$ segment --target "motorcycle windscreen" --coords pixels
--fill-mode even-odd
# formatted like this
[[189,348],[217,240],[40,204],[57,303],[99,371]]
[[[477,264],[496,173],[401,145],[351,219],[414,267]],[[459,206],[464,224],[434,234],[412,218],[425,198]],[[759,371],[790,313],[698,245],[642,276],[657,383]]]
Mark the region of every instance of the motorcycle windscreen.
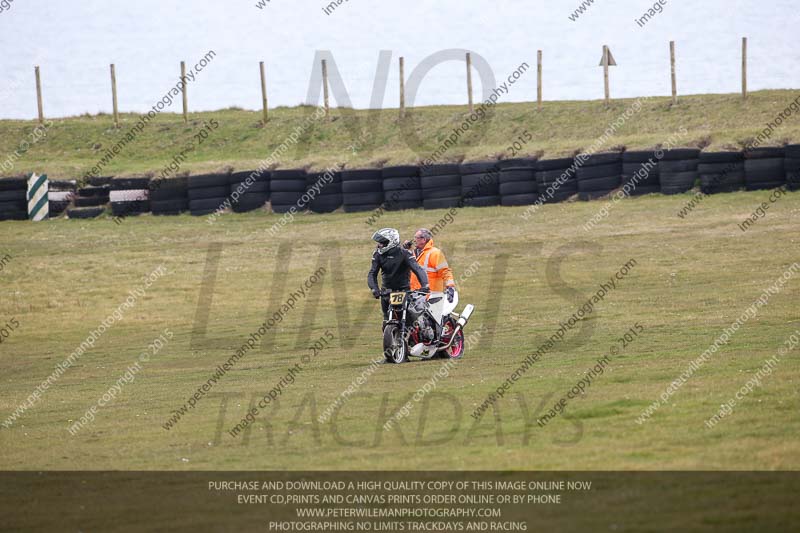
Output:
[[459,299],[459,294],[457,290],[455,290],[454,294],[453,303],[449,302],[445,296],[444,298],[444,302],[442,310],[442,317],[446,316],[453,312],[457,306]]

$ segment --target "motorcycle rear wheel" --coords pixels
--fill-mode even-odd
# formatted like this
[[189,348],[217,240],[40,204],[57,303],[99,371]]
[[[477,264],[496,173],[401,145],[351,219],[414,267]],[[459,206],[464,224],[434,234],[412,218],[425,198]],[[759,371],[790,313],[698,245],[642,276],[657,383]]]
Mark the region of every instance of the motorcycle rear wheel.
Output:
[[390,324],[384,328],[383,335],[383,353],[385,358],[388,362],[397,364],[405,362],[408,360],[406,352],[406,343],[401,337],[399,328],[396,325]]
[[[463,356],[464,350],[464,337],[463,330],[459,330],[455,338],[450,346],[444,352],[445,356],[451,359],[459,359]],[[445,323],[443,327],[442,337],[445,342],[449,341],[450,337],[455,329],[456,325],[452,319],[448,319]]]

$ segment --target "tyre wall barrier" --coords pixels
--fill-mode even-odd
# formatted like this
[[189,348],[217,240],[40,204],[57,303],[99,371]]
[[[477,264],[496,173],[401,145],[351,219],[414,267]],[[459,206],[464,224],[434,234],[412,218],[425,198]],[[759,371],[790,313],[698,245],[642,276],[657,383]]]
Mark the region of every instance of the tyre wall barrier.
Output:
[[68,219],[82,219],[95,218],[101,215],[106,211],[106,207],[71,207],[66,210]]
[[786,184],[785,160],[785,148],[763,147],[765,148],[757,148],[747,152],[745,156],[744,166],[745,170],[745,186],[747,190],[753,190],[772,189],[780,186]]
[[574,166],[574,158],[560,158],[562,159],[540,160],[537,163],[535,175],[540,198],[542,203],[555,203],[563,201],[578,193],[577,176]]
[[[309,192],[314,191],[314,196],[309,205],[309,209],[313,212],[318,213],[329,213],[341,207],[343,203],[342,184],[341,172],[331,172],[329,179],[324,172],[308,173],[307,188]],[[318,183],[320,186],[319,191],[313,189]]]
[[75,200],[77,188],[77,180],[49,180],[49,185],[48,204],[50,217],[56,217],[64,213],[68,206]]
[[384,209],[391,211],[418,208],[423,207],[423,197],[419,172],[419,167],[413,166],[394,166],[390,167],[385,167],[381,170],[382,180],[382,186],[384,194]]
[[796,144],[794,145],[789,145],[785,147],[785,176],[788,190],[796,190],[800,189],[800,144]]
[[343,201],[344,212],[362,212],[375,210],[384,203],[384,195],[381,169],[363,169],[361,170],[342,170],[341,175],[341,182]]
[[307,174],[305,170],[301,169],[291,169],[289,170],[276,170],[271,173],[269,185],[270,193],[269,191],[272,211],[276,213],[284,213],[289,212],[291,208],[296,207],[301,198],[307,189]]
[[620,187],[622,180],[622,154],[618,152],[608,152],[590,155],[577,170],[577,182],[579,198],[583,200],[589,200],[601,197]]
[[187,195],[189,211],[192,216],[201,216],[210,214],[215,212],[223,206],[225,206],[229,196],[229,177],[228,173],[218,173],[214,174],[207,174],[192,176],[188,176],[187,187]]
[[500,197],[500,205],[509,206],[531,205],[539,200],[539,193],[536,178],[536,159],[511,159],[499,162],[499,184],[498,189]]
[[622,154],[622,174],[621,185],[628,194],[632,196],[636,196],[660,192],[661,188],[659,174],[658,159],[654,151],[627,151]]
[[265,171],[258,173],[254,171],[231,172],[228,180],[229,186],[228,194],[231,201],[231,209],[235,212],[246,212],[262,208],[270,200],[270,192],[271,172]]
[[463,206],[478,207],[496,206],[500,204],[499,181],[500,169],[498,161],[485,161],[461,164],[459,170],[461,177],[461,202]]
[[[65,208],[68,217],[77,219],[92,218],[98,216],[104,212],[110,201],[111,183],[112,178],[104,178],[100,179],[90,180],[90,185],[78,188],[74,196]],[[120,209],[118,206],[118,213]]]
[[744,156],[743,152],[715,152],[709,153],[701,152],[699,156],[698,169],[701,191],[706,194],[711,194],[725,192],[732,192],[744,188],[745,183]]
[[111,203],[112,215],[118,217],[133,216],[150,211],[149,188],[150,179],[146,177],[132,177],[130,178],[115,178],[110,181],[109,190],[109,199]]
[[177,215],[189,209],[188,190],[188,177],[153,180],[149,182],[151,212],[154,215]]
[[[512,206],[565,201],[575,195],[582,199],[592,199],[606,195],[621,187],[628,196],[654,193],[675,194],[687,192],[699,183],[702,192],[708,194],[734,191],[771,189],[784,186],[791,190],[800,190],[800,143],[783,147],[762,147],[746,151],[702,152],[696,149],[612,152],[591,155],[580,166],[571,158],[537,160],[527,158],[422,166],[394,166],[381,169],[350,169],[333,173],[329,183],[322,181],[324,173],[293,169],[261,172],[250,186],[241,191],[239,187],[254,171],[208,174],[168,179],[91,177],[88,186],[78,188],[75,180],[50,180],[50,213],[54,217],[65,211],[70,218],[90,218],[102,214],[110,200],[114,216],[128,216],[152,211],[156,215],[176,215],[187,210],[193,215],[212,214],[221,208],[243,213],[269,205],[274,213],[285,213],[291,209],[327,213],[343,207],[345,212],[371,211],[383,207],[387,210],[419,208],[436,209],[469,206]],[[0,220],[27,220],[26,177],[0,177]],[[232,198],[238,190],[238,202]]]
[[27,179],[23,177],[10,178],[0,179],[0,221],[5,220],[27,220],[28,216],[27,211]]
[[669,195],[682,193],[692,189],[699,178],[698,171],[700,149],[674,149],[665,151],[658,164],[659,179],[661,187],[661,193]]
[[422,194],[422,204],[425,209],[446,209],[459,207],[462,192],[459,165],[453,164],[440,164],[427,166],[420,169],[420,183]]

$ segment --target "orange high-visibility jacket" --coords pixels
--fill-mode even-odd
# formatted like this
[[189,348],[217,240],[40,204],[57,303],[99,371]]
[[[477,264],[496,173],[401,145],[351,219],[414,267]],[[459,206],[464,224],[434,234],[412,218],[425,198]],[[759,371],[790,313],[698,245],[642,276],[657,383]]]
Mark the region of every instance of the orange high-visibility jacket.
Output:
[[[443,252],[438,248],[434,247],[432,238],[426,244],[422,251],[417,258],[417,261],[427,273],[431,292],[432,291],[444,292],[445,287],[455,286],[454,278]],[[416,276],[412,272],[411,281],[411,290],[418,290],[421,286]]]

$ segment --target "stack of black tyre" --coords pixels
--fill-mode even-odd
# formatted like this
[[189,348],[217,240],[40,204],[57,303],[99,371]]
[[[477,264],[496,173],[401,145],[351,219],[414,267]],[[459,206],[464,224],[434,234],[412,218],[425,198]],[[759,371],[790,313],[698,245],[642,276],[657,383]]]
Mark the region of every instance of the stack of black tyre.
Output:
[[393,166],[391,167],[384,167],[381,171],[383,181],[382,185],[384,196],[384,207],[390,211],[419,208],[423,207],[423,200],[421,184],[419,173],[419,167],[413,166]]
[[620,186],[622,179],[622,154],[618,152],[591,154],[577,170],[578,195],[580,200],[590,200],[606,195]]
[[424,209],[447,209],[460,206],[462,192],[459,165],[455,164],[440,164],[420,167],[420,182]]
[[747,190],[752,190],[773,189],[784,185],[786,181],[785,164],[785,149],[782,147],[764,147],[760,148],[755,148],[745,152],[745,186]]
[[504,206],[518,206],[535,204],[538,198],[538,188],[535,174],[536,170],[536,159],[510,159],[501,161],[499,165],[500,170],[498,191],[500,195],[500,204]]
[[153,215],[177,215],[189,209],[188,190],[188,177],[176,177],[178,178],[158,179],[151,180],[149,184],[150,196],[150,207]]
[[461,176],[461,192],[463,206],[480,207],[495,206],[500,204],[499,181],[500,170],[498,162],[474,162],[472,163],[462,163],[459,168]]
[[700,152],[699,157],[698,171],[699,175],[701,191],[706,194],[711,194],[736,191],[744,187],[745,183],[744,156],[743,152]]
[[103,187],[101,186],[109,187],[113,179],[113,176],[92,176],[88,178],[88,185],[98,187]]
[[224,209],[230,206],[226,202],[229,198],[229,178],[227,173],[217,173],[215,174],[207,174],[192,176],[188,176],[187,189],[187,194],[190,214],[193,216],[204,216],[215,212],[222,208]]
[[344,212],[361,212],[374,210],[378,208],[383,204],[384,196],[381,170],[375,169],[364,169],[360,170],[342,170],[341,175]]
[[682,193],[688,191],[694,187],[698,177],[699,149],[671,149],[663,152],[663,156],[659,163],[659,178],[661,186],[661,193],[669,195]]
[[787,188],[790,190],[800,190],[800,144],[794,144],[785,146],[785,171]]
[[[98,185],[90,185],[87,187],[79,187],[78,192],[72,200],[72,205],[66,209],[68,218],[93,218],[98,217],[104,213],[109,202],[111,187],[109,178],[108,182],[101,183],[95,180]],[[117,213],[121,209],[117,207]],[[125,216],[123,214],[117,216]]]
[[0,221],[5,220],[27,220],[27,179],[23,177],[14,177],[12,178],[0,178]]
[[72,205],[66,209],[67,216],[72,219],[85,219],[94,218],[104,213],[110,200],[111,183],[113,178],[108,176],[102,177],[90,177],[88,186],[78,188],[77,193],[72,200]]
[[539,160],[537,162],[535,175],[539,196],[542,203],[555,203],[564,201],[577,193],[577,176],[575,172],[572,168],[574,161],[572,158],[558,158],[560,159]]
[[76,194],[77,184],[76,180],[49,180],[48,207],[50,217],[57,217],[64,213],[73,200]]
[[73,205],[78,208],[93,207],[97,207],[105,209],[110,200],[110,179],[108,184],[91,185],[84,187],[77,188],[77,194],[73,199]]
[[[269,201],[270,193],[270,181],[271,173],[266,170],[261,172],[249,171],[232,172],[229,177],[229,193],[232,204],[232,210],[238,213],[252,211],[263,207]],[[246,185],[249,181],[250,185]]]
[[659,161],[654,151],[627,151],[622,154],[622,178],[621,185],[626,194],[630,196],[636,196],[660,192],[661,189],[659,177]]
[[308,207],[301,200],[307,189],[307,172],[303,169],[290,169],[286,170],[276,170],[272,171],[270,179],[270,198],[272,211],[276,213],[287,213],[294,207],[296,211],[301,211]]
[[109,198],[111,202],[112,215],[117,217],[132,216],[150,212],[149,189],[150,178],[146,177],[133,177],[131,178],[115,178],[110,181],[110,191]]
[[[331,170],[327,171],[308,173],[307,186],[309,193],[314,195],[309,206],[310,210],[315,213],[330,213],[341,207],[343,202],[342,189],[341,172]],[[313,188],[317,183],[320,187],[318,192]]]
[[110,198],[112,178],[91,178],[87,187],[79,187],[76,194],[72,199],[71,205],[66,208],[67,218],[95,218],[105,213]]

